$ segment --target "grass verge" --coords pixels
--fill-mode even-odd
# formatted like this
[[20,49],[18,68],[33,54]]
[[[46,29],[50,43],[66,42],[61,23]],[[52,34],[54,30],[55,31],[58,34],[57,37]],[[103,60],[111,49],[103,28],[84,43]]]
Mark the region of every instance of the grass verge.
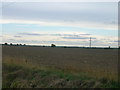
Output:
[[106,79],[108,78],[98,78],[92,77],[83,73],[75,74],[76,73],[66,72],[64,71],[59,69],[44,67],[39,67],[23,65],[22,64],[10,63],[3,62],[3,88],[117,88],[119,87],[119,83],[117,81]]

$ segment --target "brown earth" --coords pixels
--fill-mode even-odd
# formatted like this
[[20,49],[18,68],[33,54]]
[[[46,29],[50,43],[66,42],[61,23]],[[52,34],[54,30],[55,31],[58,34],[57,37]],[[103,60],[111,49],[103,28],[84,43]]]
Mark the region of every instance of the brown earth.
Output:
[[39,47],[21,46],[3,46],[2,49],[2,54],[3,62],[6,62],[8,59],[11,62],[15,61],[19,63],[18,64],[22,62],[22,63],[26,63],[28,65],[34,65],[39,66],[37,67],[43,66],[60,69],[67,72],[67,71],[77,73],[83,72],[88,74],[94,77],[106,77],[110,79],[117,79],[118,63],[118,49],[96,49],[78,48],[67,48],[49,47]]

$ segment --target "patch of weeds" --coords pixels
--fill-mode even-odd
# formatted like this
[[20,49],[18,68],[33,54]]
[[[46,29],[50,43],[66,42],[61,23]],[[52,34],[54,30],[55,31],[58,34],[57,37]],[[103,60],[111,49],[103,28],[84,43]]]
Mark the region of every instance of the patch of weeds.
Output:
[[68,74],[65,78],[67,81],[75,79],[74,78],[74,76],[73,76],[69,74],[69,76]]
[[[68,87],[77,87],[75,88],[82,87],[87,88],[91,87],[95,87],[100,86],[100,88],[116,88],[120,87],[118,83],[119,82],[113,81],[111,81],[106,78],[99,79],[99,80],[95,78],[89,76],[89,75],[83,73],[73,74],[75,73],[65,72],[61,71],[56,69],[57,70],[52,70],[48,69],[44,70],[39,68],[29,68],[22,66],[12,65],[8,65],[6,64],[4,68],[5,69],[9,69],[5,71],[3,75],[4,75],[3,78],[3,88],[8,88],[12,87],[10,88],[27,87],[40,87],[47,88],[45,87],[56,88],[54,87],[58,88],[61,87],[59,88]],[[99,83],[96,83],[97,82]]]
[[10,72],[11,72],[21,69],[23,67],[13,64],[3,64],[3,70],[5,70],[6,72],[6,70]]
[[108,81],[108,79],[106,78],[102,78],[99,80],[102,84],[106,84]]
[[11,83],[10,88],[16,88],[20,87],[20,83],[21,84],[19,81],[15,81]]
[[15,73],[11,72],[13,73],[9,73],[6,75],[6,79],[10,82],[14,80],[15,78],[16,80],[16,76],[17,77]]
[[2,83],[2,87],[5,88],[9,88],[12,82],[9,80],[4,80]]
[[48,75],[46,72],[42,71],[40,71],[39,74],[41,77],[49,76]]
[[58,72],[57,75],[61,78],[65,78],[65,74],[61,72]]
[[105,88],[120,88],[120,83],[116,81],[110,81],[112,80],[108,81],[107,83],[102,84],[102,87]]

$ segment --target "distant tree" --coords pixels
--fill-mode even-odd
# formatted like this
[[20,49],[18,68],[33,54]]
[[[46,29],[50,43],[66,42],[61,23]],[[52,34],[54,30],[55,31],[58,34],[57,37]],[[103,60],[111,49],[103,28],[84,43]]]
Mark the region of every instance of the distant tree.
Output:
[[21,43],[20,46],[22,45]]
[[18,43],[17,46],[19,45]]
[[107,47],[110,48],[110,47],[111,46]]
[[51,44],[51,47],[56,47],[56,45],[55,44]]
[[120,45],[119,48],[120,50]]
[[26,44],[23,45],[26,46]]
[[10,45],[13,45],[11,42]]
[[5,45],[8,45],[6,42]]
[[65,45],[64,48],[67,48]]

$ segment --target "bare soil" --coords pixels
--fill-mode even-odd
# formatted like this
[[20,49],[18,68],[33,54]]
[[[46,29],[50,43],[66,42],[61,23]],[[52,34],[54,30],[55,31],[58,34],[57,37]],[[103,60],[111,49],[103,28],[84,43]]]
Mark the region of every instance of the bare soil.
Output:
[[78,48],[67,48],[49,47],[41,47],[23,46],[3,46],[2,49],[2,54],[3,62],[8,61],[6,60],[11,60],[11,63],[13,60],[19,63],[21,63],[22,62],[28,64],[26,65],[31,65],[33,64],[39,67],[39,66],[43,66],[60,69],[67,72],[79,73],[83,72],[94,77],[106,77],[110,79],[117,79],[118,77],[118,49],[96,49]]

